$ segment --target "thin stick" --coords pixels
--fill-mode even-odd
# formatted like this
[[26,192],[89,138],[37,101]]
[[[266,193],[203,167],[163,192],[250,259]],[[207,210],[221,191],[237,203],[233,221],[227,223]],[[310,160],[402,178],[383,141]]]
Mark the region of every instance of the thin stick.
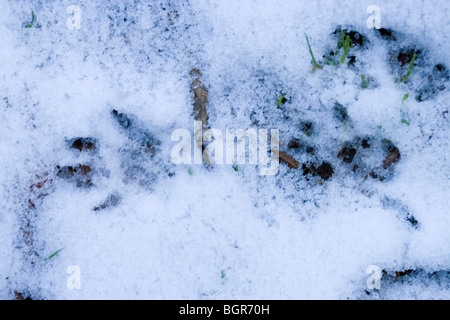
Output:
[[309,50],[310,54],[312,58],[312,60],[314,64],[314,69],[318,69],[316,68],[322,69],[322,66],[319,65],[315,59],[315,58],[312,51],[309,41],[308,37],[307,36],[305,32],[305,36]]

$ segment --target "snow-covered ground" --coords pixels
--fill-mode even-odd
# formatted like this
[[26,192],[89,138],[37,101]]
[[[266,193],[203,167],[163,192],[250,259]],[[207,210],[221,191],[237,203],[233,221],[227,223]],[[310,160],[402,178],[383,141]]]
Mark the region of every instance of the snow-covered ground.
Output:
[[[0,231],[0,298],[69,299],[450,299],[450,201],[449,102],[450,3],[446,1],[305,1],[301,0],[131,1],[26,1],[0,0]],[[208,126],[224,132],[228,129],[279,129],[280,150],[299,162],[296,169],[281,163],[277,175],[261,176],[256,165],[176,165],[171,162],[172,134],[177,128],[194,131],[192,69],[202,72],[198,78],[207,91]],[[368,6],[379,5],[383,32],[367,28]],[[69,29],[69,6],[77,4],[81,14],[80,29]],[[352,46],[341,64],[340,30],[352,37]],[[320,69],[313,70],[305,32]],[[370,289],[370,282],[381,272],[381,289]],[[325,63],[337,50],[337,65]],[[320,170],[326,162],[333,170]]]

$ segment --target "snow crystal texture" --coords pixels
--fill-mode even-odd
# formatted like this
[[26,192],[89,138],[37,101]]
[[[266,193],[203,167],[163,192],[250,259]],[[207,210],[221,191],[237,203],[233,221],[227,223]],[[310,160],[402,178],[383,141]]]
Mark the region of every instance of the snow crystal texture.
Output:
[[[367,9],[373,1],[236,0],[186,1],[26,1],[0,0],[0,201],[0,299],[450,299],[450,193],[449,102],[450,1],[379,1],[382,32],[367,27]],[[294,169],[281,162],[276,176],[261,176],[255,165],[176,165],[171,162],[172,132],[180,127],[193,132],[193,97],[191,86],[193,68],[201,72],[201,81],[208,93],[208,125],[223,132],[227,129],[280,129],[280,149],[300,164]],[[69,6],[77,5],[81,14],[80,29],[69,29]],[[368,266],[379,267],[381,289],[368,287]],[[344,50],[340,36],[351,37],[352,45],[341,63]],[[320,68],[314,68],[305,35]]]

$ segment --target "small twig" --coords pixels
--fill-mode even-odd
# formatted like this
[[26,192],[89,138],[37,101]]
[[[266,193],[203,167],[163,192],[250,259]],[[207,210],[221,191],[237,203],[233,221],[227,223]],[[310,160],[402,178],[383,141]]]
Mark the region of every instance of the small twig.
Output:
[[17,291],[14,291],[15,297],[16,295],[16,300],[19,300],[22,301],[26,299],[22,296],[22,294]]
[[298,169],[299,165],[299,162],[294,159],[290,156],[283,152],[279,152],[279,157],[280,161],[284,162],[285,163],[290,167],[288,168],[297,169]]

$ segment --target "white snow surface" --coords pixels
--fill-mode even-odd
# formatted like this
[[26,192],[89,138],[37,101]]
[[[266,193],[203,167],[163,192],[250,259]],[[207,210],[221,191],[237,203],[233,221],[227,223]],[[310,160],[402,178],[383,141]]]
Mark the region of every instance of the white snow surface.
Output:
[[[366,26],[370,1],[237,0],[191,1],[28,1],[0,0],[0,225],[0,299],[16,299],[14,291],[34,299],[450,299],[450,207],[449,86],[421,103],[415,99],[418,90],[427,84],[427,77],[438,63],[450,67],[450,1],[376,1],[381,11],[381,26],[396,31],[397,41],[384,40]],[[175,165],[171,163],[172,133],[177,127],[193,131],[192,101],[190,69],[199,69],[209,96],[208,113],[210,126],[218,129],[280,129],[280,149],[300,161],[300,169],[291,169],[282,163],[276,176],[260,176],[255,165],[239,165],[237,172],[232,165]],[[336,156],[343,142],[370,136],[374,145],[368,149],[359,148],[354,161],[372,168],[383,163],[382,139],[390,139],[402,155],[383,182],[356,170]],[[354,67],[325,65],[323,55],[337,47],[333,32],[339,26],[356,30],[369,39],[365,48],[351,48],[349,54],[358,56]],[[131,156],[136,145],[110,113],[114,109],[134,117],[136,124],[162,141],[154,159]],[[389,58],[391,53],[406,46],[422,49],[410,78],[405,84],[394,81],[399,75]],[[75,166],[88,163],[95,170],[91,187],[80,187],[57,176],[57,166]],[[301,165],[310,161],[331,163],[335,172],[329,180],[305,179]],[[389,275],[408,270],[415,271],[399,279],[382,277],[380,291],[367,289],[368,267],[374,264]],[[81,152],[69,148],[67,140],[87,136],[96,139],[97,152]],[[68,29],[66,8],[76,3],[81,9],[81,29]],[[286,148],[292,136],[315,147],[315,156]],[[67,287],[69,265],[80,267],[80,290]],[[347,109],[350,120],[345,125],[332,117],[336,101]],[[104,210],[94,211],[112,193],[122,198],[118,204]],[[143,170],[136,173],[145,182],[127,181],[127,169],[138,165]],[[313,71],[305,34],[322,69]],[[315,124],[310,138],[299,129],[302,120]],[[361,88],[362,75],[373,77],[375,86]],[[280,92],[290,99],[277,109]],[[31,20],[31,10],[37,18],[32,28],[25,27]],[[41,189],[36,184],[48,179]],[[408,65],[400,70],[405,75]]]

